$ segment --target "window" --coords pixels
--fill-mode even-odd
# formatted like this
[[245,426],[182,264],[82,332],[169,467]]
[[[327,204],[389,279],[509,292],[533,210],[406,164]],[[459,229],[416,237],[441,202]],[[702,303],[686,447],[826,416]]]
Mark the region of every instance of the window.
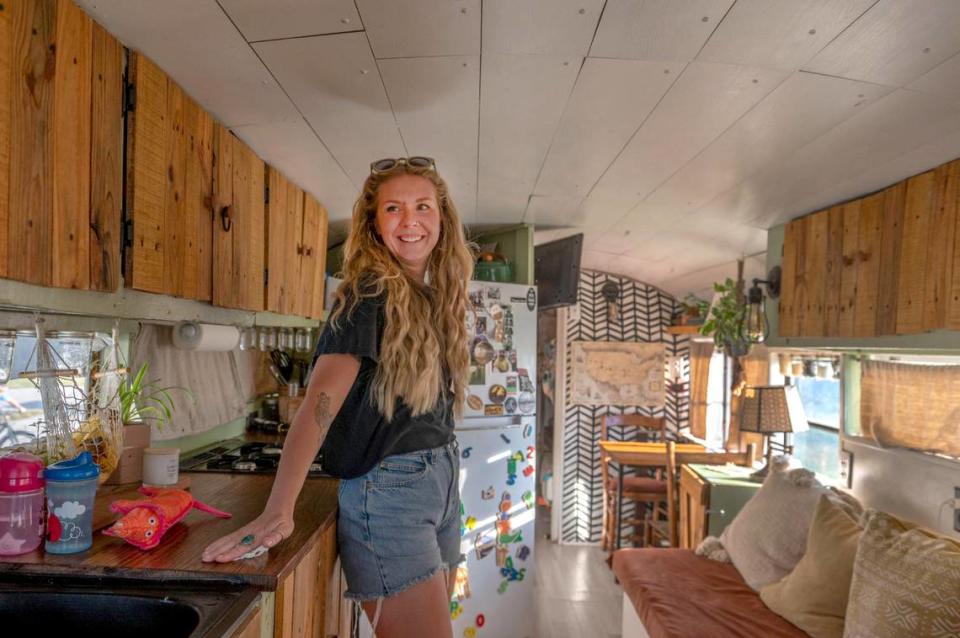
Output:
[[729,405],[729,391],[725,368],[726,364],[726,357],[718,352],[714,352],[710,360],[708,378],[706,421],[706,435],[705,439],[709,448],[723,450],[725,442],[725,415]]
[[[840,445],[839,434],[840,418],[842,407],[841,385],[839,377],[840,359],[832,355],[818,355],[814,352],[800,355],[789,355],[777,357],[781,365],[775,360],[771,365],[771,384],[789,383],[796,386],[800,395],[810,428],[805,432],[792,434],[793,455],[805,468],[832,479],[840,479],[839,454]],[[792,359],[792,365],[788,368],[783,363],[788,359]],[[787,375],[782,374],[781,368],[786,368]]]

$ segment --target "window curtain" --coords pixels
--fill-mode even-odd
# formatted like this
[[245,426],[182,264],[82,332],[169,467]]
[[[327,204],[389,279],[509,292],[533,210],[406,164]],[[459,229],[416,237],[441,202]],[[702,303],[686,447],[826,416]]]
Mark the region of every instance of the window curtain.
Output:
[[907,364],[864,360],[861,369],[860,396],[860,415],[861,435],[885,447],[896,447],[960,457],[960,366],[938,366]]
[[690,344],[690,389],[689,422],[690,431],[692,435],[701,439],[706,438],[707,432],[707,407],[710,363],[714,350],[714,344],[710,342],[701,342],[695,341]]
[[175,403],[172,421],[162,428],[153,425],[153,440],[167,440],[208,430],[246,415],[248,403],[256,397],[255,377],[261,353],[257,351],[203,352],[183,350],[172,345],[170,326],[143,323],[131,346],[129,369],[135,374],[145,362],[149,364],[145,380],[156,380],[159,387],[175,387],[188,389],[190,394],[175,390],[169,391]]
[[754,443],[758,452],[763,450],[763,436],[757,433],[739,432],[740,397],[744,386],[769,385],[769,354],[766,346],[754,345],[747,356],[740,358],[741,372],[740,381],[733,391],[731,396],[730,425],[725,449],[732,451],[745,451],[749,443]]

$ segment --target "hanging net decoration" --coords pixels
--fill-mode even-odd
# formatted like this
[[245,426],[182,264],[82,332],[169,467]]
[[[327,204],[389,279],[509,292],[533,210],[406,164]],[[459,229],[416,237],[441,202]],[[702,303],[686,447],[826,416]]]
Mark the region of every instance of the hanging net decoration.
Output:
[[[56,341],[47,334],[42,317],[36,320],[36,343],[25,370],[19,377],[29,379],[40,392],[43,409],[43,420],[38,423],[37,450],[48,464],[75,457],[81,451],[88,451],[101,469],[100,480],[105,481],[117,465],[122,444],[122,427],[119,408],[118,389],[124,370],[119,366],[118,329],[114,327],[112,338],[108,340],[94,372],[90,373],[91,362],[87,356],[81,359],[57,350]],[[69,346],[62,344],[64,351]]]

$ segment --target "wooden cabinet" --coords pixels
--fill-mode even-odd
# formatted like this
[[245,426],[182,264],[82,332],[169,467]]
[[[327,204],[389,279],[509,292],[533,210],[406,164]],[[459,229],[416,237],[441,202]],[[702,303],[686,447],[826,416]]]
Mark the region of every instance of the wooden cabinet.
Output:
[[119,284],[119,245],[121,145],[122,125],[121,49],[119,43],[69,0],[14,0],[3,3],[0,12],[0,276],[41,285],[82,289],[115,290]]
[[303,191],[272,167],[267,167],[268,196],[266,229],[268,253],[268,269],[266,301],[266,310],[283,314],[295,314],[315,318],[322,318],[325,275],[327,224],[327,212],[315,198]]
[[223,126],[214,124],[214,165],[213,200],[214,204],[213,259],[213,303],[218,306],[258,311],[263,310],[265,303],[265,287],[266,247],[264,234],[265,214],[265,166],[263,161],[244,143]]
[[322,638],[339,635],[342,622],[341,613],[343,609],[341,579],[337,563],[336,526],[332,525],[322,536],[318,543],[311,548],[295,569],[282,582],[275,595],[274,620],[274,638]]
[[681,466],[679,496],[680,503],[679,516],[679,544],[682,549],[695,549],[706,536],[718,536],[762,484],[747,480],[752,468],[733,466],[715,466],[692,464]]
[[210,301],[212,288],[212,255],[213,121],[210,115],[188,96],[160,69],[141,53],[131,53],[129,73],[133,99],[128,114],[127,213],[133,239],[127,254],[128,285],[139,290]]
[[786,226],[784,237],[779,332],[781,337],[869,337],[919,333],[939,329],[960,330],[960,244],[956,241],[960,204],[960,159],[887,187],[881,192],[794,220]]

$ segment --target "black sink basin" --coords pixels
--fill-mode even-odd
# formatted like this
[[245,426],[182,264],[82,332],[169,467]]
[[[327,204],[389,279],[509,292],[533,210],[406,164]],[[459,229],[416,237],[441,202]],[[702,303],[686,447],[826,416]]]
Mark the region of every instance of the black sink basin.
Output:
[[155,638],[191,638],[223,636],[258,598],[258,593],[250,589],[241,589],[231,583],[178,582],[154,582],[139,580],[95,578],[53,578],[20,577],[0,580],[0,624],[4,634],[77,636]]

